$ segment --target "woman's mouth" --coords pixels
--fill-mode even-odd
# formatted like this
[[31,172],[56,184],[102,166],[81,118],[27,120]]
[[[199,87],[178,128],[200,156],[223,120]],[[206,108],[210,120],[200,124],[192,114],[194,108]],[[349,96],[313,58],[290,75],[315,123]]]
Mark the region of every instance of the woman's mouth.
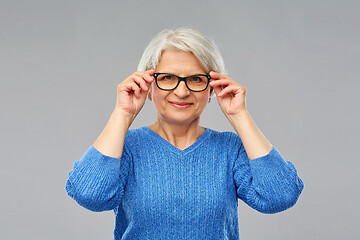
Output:
[[171,105],[177,108],[181,109],[185,109],[191,106],[192,104],[193,103],[181,102],[170,102]]

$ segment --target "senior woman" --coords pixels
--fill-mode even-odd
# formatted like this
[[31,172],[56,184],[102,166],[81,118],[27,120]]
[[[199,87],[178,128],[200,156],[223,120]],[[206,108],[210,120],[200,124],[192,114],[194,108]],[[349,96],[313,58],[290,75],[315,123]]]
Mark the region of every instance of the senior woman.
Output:
[[[304,185],[292,163],[285,160],[275,147],[266,139],[257,127],[246,108],[245,101],[246,88],[235,81],[225,74],[223,60],[215,44],[204,35],[190,28],[181,28],[174,30],[165,30],[156,35],[145,50],[138,67],[138,71],[132,74],[117,86],[117,102],[109,121],[100,135],[79,160],[75,162],[66,184],[67,193],[85,208],[94,211],[114,210],[115,217],[114,239],[220,239],[239,240],[239,233],[237,207],[239,198],[252,208],[262,213],[277,213],[290,208],[296,203],[303,189]],[[221,132],[200,126],[200,116],[209,101],[214,91],[218,104],[236,132]],[[147,98],[153,102],[157,111],[157,120],[154,124],[134,129],[129,128],[142,108]]]

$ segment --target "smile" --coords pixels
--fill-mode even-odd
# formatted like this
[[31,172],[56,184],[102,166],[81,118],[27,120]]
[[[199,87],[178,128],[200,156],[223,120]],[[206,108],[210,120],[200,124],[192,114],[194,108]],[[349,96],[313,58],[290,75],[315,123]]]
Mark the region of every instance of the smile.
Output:
[[193,103],[189,103],[175,102],[170,102],[171,105],[179,109],[185,109],[191,106],[192,104]]

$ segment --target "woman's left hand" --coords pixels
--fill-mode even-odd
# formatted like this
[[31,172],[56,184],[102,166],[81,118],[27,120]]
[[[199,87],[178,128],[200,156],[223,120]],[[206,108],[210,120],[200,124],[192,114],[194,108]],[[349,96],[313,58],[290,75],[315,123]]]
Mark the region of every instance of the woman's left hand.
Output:
[[213,87],[220,107],[224,113],[228,118],[242,113],[247,111],[245,102],[246,88],[227,76],[216,72],[211,70],[210,74],[211,78],[209,85]]

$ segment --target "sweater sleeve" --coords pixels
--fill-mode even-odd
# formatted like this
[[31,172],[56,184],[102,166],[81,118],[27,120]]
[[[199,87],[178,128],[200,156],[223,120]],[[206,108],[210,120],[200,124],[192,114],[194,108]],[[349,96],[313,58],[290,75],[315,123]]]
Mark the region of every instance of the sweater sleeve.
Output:
[[237,196],[252,208],[262,213],[269,214],[278,213],[294,206],[298,199],[304,187],[304,184],[297,174],[297,171],[295,167],[290,161],[286,161],[276,148],[273,146],[272,150],[266,155],[250,160],[249,159],[242,142],[234,163],[233,172]]
[[111,210],[117,207],[120,203],[124,194],[124,190],[129,172],[131,155],[125,150],[125,143],[122,158],[116,158],[105,155],[100,152],[92,145],[89,148],[85,153],[80,160],[74,162],[73,168],[69,173],[65,188],[68,195],[74,199],[80,205],[89,210],[97,212]]

